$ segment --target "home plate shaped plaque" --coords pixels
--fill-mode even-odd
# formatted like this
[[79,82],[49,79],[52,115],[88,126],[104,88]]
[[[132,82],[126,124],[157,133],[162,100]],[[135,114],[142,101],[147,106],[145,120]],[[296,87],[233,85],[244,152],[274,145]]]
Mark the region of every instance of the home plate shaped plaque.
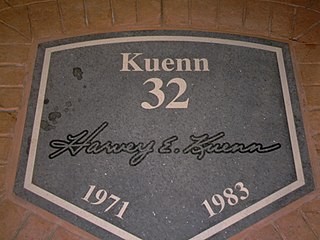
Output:
[[288,44],[240,36],[184,31],[142,31],[88,36],[39,44],[19,165],[14,192],[22,198],[80,227],[102,239],[118,239],[175,240],[226,239],[308,193],[314,189],[302,120]]

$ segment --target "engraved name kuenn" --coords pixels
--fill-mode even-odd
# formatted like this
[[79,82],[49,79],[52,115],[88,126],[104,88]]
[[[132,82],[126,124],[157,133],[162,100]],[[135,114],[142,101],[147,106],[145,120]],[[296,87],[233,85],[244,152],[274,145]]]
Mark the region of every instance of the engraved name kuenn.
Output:
[[[103,143],[99,140],[94,139],[108,126],[108,122],[104,122],[91,133],[87,130],[84,130],[79,133],[74,135],[68,134],[65,140],[52,140],[49,145],[55,150],[48,156],[51,160],[68,151],[71,156],[75,156],[83,150],[86,154],[98,154],[102,153],[107,154],[114,154],[127,153],[132,155],[129,161],[129,166],[135,166],[141,163],[147,156],[155,151],[156,140],[151,140],[146,143],[141,142],[135,143],[136,142],[119,143],[113,142],[109,140]],[[191,143],[181,150],[183,154],[191,154],[196,156],[198,160],[202,160],[206,154],[210,154],[217,153],[215,154],[242,153],[266,153],[274,151],[282,147],[280,143],[276,143],[269,146],[263,146],[263,144],[254,142],[247,145],[243,143],[216,142],[225,136],[225,132],[220,132],[211,136],[209,134],[205,134],[198,136],[191,135],[190,137]],[[180,152],[179,148],[173,148],[174,143],[179,139],[178,136],[172,136],[162,141],[161,146],[157,149],[159,154],[169,154],[178,150]]]
[[169,58],[161,59],[155,58],[149,59],[151,58],[146,58],[140,59],[144,53],[121,53],[122,57],[122,69],[119,71],[145,71],[149,72],[158,71],[164,71],[168,72],[175,71],[181,72],[182,71],[197,71],[195,72],[204,71],[209,71],[208,59],[204,58],[195,58],[191,59],[187,58],[174,58],[176,59]]

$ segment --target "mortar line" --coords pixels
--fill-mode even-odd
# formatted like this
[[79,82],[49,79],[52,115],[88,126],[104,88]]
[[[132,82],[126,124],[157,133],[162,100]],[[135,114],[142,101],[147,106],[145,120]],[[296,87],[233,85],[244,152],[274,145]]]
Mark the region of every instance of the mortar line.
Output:
[[[272,229],[276,232],[277,236],[281,239],[279,240],[283,240],[283,239],[279,232],[278,232],[273,224],[273,223],[268,224],[270,225]],[[247,240],[251,239],[250,240],[252,239],[250,236],[251,233],[250,232],[248,237],[248,234],[245,239],[249,239]],[[260,239],[260,235],[259,233],[259,238],[256,239]]]
[[305,88],[314,87],[320,87],[320,85],[312,84],[310,85],[301,85]]
[[[13,118],[12,119],[16,120],[17,119],[16,116],[12,115],[13,112],[18,112],[16,110],[13,110],[9,111],[1,111],[7,113],[9,115],[11,115],[9,116]],[[4,108],[1,104],[0,107],[3,107]],[[8,107],[7,109],[9,109]]]
[[39,1],[28,3],[24,5],[30,5],[42,3],[53,2],[56,0],[39,0]]
[[312,6],[317,0],[309,0],[309,3],[307,7],[311,8]]
[[313,24],[308,28],[297,36],[293,38],[293,39],[298,41],[300,38],[304,36],[310,32],[319,25],[320,25],[320,20],[318,21]]
[[243,4],[242,17],[242,27],[246,26],[245,25],[245,24],[247,17],[247,0],[244,0]]
[[192,26],[192,0],[188,0],[188,25],[191,26]]
[[11,138],[12,140],[13,136],[13,133],[0,133],[0,138]]
[[41,0],[43,1],[40,0],[40,1],[28,3],[26,4],[22,4],[18,6],[20,6],[27,5],[25,6],[33,5],[41,3],[54,2],[57,0]]
[[138,0],[136,0],[135,3],[135,11],[136,15],[135,13],[136,22],[137,24],[139,20],[138,17]]
[[303,220],[314,235],[318,240],[319,238],[319,237],[316,232],[309,223],[309,221],[308,221],[306,216],[304,212],[300,209],[298,210],[300,211],[298,211],[301,216]]
[[10,8],[14,8],[13,7],[8,1],[9,0],[4,0],[4,1]]
[[2,159],[7,159],[8,157],[9,156],[6,157],[1,159],[0,162],[0,168],[2,168],[6,167],[6,166],[8,162],[8,160],[4,160]]
[[273,15],[273,6],[271,5],[269,5],[269,15],[268,30],[268,36],[271,36],[272,31]]
[[[4,11],[6,11],[12,8],[10,7],[6,7],[2,9],[1,8],[0,13]],[[24,6],[25,5],[20,5],[20,6]],[[15,7],[19,7],[18,5]]]
[[13,139],[13,137],[11,136],[5,136],[1,137],[1,133],[0,136],[0,138],[5,138],[6,139],[12,141]]
[[65,33],[65,29],[63,17],[62,10],[62,8],[61,8],[59,0],[56,0],[57,5],[58,9],[59,17],[60,21],[60,25],[63,33]]
[[304,87],[320,87],[320,84],[300,84]]
[[[315,112],[320,111],[320,107],[306,107],[306,110],[310,112]],[[313,136],[313,135],[312,134],[312,136]]]
[[[30,30],[29,32],[32,37],[30,25],[30,19],[29,15],[28,6],[26,5],[20,5],[20,7],[25,7],[27,10],[27,14],[29,22],[29,29],[30,27],[29,31]],[[3,11],[5,11],[14,7],[12,5],[11,7],[2,9],[1,8],[0,13]],[[22,32],[17,29],[15,30],[19,31],[19,33],[23,35],[29,40],[30,38],[27,36],[22,33],[24,32]],[[21,14],[17,12],[15,13],[20,16],[21,16]]]
[[282,240],[290,240],[288,239],[284,236],[280,230],[279,226],[274,222],[270,225],[272,225],[274,229],[278,234]]
[[290,36],[292,37],[289,37],[293,39],[294,32],[296,25],[297,12],[297,8],[295,6],[294,8],[292,20],[292,24],[290,32]]
[[31,19],[30,14],[30,10],[28,5],[26,6],[27,12],[28,21],[29,25],[29,29],[31,37],[31,41],[33,42],[34,38],[33,33]]
[[319,65],[320,63],[320,62],[298,62],[299,64],[304,65]]
[[160,0],[160,25],[163,26],[164,24],[164,11],[163,13],[164,6],[164,2],[163,1],[165,0]]
[[15,235],[12,237],[12,240],[16,240],[16,239],[18,236],[20,232],[25,226],[28,220],[31,215],[31,213],[29,210],[26,214],[26,215],[22,220],[17,230],[16,231]]
[[[315,111],[319,111],[320,110],[320,106],[316,106],[314,105],[310,106],[310,105],[306,107],[307,110],[312,112]],[[320,134],[320,133],[315,133],[317,134],[311,134],[311,136],[315,136],[319,134]]]
[[278,4],[289,6],[294,7],[301,8],[312,11],[318,13],[320,13],[320,11],[312,8],[310,7],[303,6],[295,4],[278,1],[268,0],[259,0],[262,2],[268,2]]
[[83,0],[84,15],[84,19],[86,27],[90,26],[89,25],[88,16],[87,11],[86,0]]
[[[40,3],[44,3],[55,2],[58,0],[45,0],[41,1],[34,2],[23,4],[18,4],[13,7],[19,8],[17,7],[22,7],[26,6],[35,5]],[[0,13],[3,11],[5,11],[11,8],[12,7],[6,7],[2,9],[1,8]]]
[[19,109],[19,107],[14,107],[8,108],[4,107],[0,107],[0,112],[7,112],[5,113],[13,112],[17,112]]
[[[27,10],[27,15],[29,20],[30,20],[29,18],[28,6],[23,4],[24,5],[16,5],[16,7],[25,7]],[[29,37],[22,32],[20,31],[16,28],[16,31],[19,31],[19,33],[26,37],[27,39],[31,39]],[[12,8],[14,6],[1,9],[0,12],[1,13],[3,11],[5,11]],[[21,16],[21,14],[16,12],[16,15]],[[13,25],[6,23],[7,24],[13,27],[14,27]],[[29,32],[31,36],[31,31],[29,31]],[[29,28],[30,26],[30,21],[29,22]],[[4,20],[3,22],[5,22]]]
[[2,20],[0,20],[0,23],[13,30],[19,34],[20,35],[27,40],[31,41],[29,40],[32,40],[27,36],[18,30],[18,29],[11,25],[7,23]]
[[112,26],[116,25],[115,24],[115,15],[113,7],[113,4],[112,0],[109,0],[109,4],[111,13],[112,22]]
[[0,193],[0,203],[4,201],[6,198],[6,193],[4,192],[2,193]]
[[0,67],[14,66],[15,67],[23,67],[23,69],[26,65],[25,64],[15,63],[6,62],[2,62],[1,64],[0,62]]
[[220,4],[221,4],[220,0],[217,1],[217,7],[216,18],[216,22],[218,29],[220,24],[219,18],[220,14],[219,16],[220,8],[221,7]]
[[[311,136],[311,138],[315,138],[316,137],[320,135],[320,132],[314,132],[310,134]],[[318,145],[316,143],[316,141],[314,145]],[[315,111],[317,111],[316,109]],[[319,110],[319,109],[318,108],[318,110]],[[314,140],[315,140],[316,139],[314,139]]]
[[21,84],[13,85],[6,84],[8,85],[3,84],[2,86],[0,83],[0,88],[10,88],[19,89],[25,87]]
[[30,42],[31,43],[27,42],[20,42],[22,43],[17,42],[14,42],[10,43],[0,43],[0,46],[16,46],[14,45],[20,46],[18,45],[23,46],[30,46],[33,44]]
[[53,228],[52,229],[52,230],[49,235],[47,239],[48,240],[52,240],[57,230],[58,226],[58,224],[55,224]]

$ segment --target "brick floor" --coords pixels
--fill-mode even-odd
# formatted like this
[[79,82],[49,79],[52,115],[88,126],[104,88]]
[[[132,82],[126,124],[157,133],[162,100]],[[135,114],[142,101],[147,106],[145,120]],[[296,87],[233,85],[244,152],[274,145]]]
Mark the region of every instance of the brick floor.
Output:
[[19,240],[32,239],[48,239],[54,229],[54,223],[51,223],[40,217],[36,215],[32,214],[33,215],[28,216],[21,229],[19,229],[15,237],[15,239]]
[[32,75],[36,45],[39,42],[73,36],[124,30],[151,29],[187,29],[226,32],[288,41],[292,48],[297,78],[301,86],[300,97],[305,100],[302,107],[305,114],[306,128],[312,164],[318,190],[303,198],[236,235],[231,239],[286,240],[307,240],[320,239],[320,196],[319,192],[320,128],[320,0],[314,0],[197,0],[100,0],[0,0],[0,195],[0,239],[34,239],[67,240],[97,239],[89,234],[15,197],[12,190],[18,159],[18,151]]
[[69,232],[63,228],[59,227],[55,233],[53,235],[52,240],[78,240],[85,239],[78,236],[77,236]]
[[0,236],[2,236],[2,239],[14,239],[16,236],[18,231],[23,228],[28,214],[26,209],[10,201],[6,200],[3,200],[0,206],[0,222],[1,226],[0,231]]

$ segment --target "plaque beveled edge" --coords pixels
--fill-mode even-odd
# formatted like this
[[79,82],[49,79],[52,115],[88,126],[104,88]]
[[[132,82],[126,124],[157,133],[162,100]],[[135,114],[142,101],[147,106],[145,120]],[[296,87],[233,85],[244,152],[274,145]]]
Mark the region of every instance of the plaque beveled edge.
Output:
[[35,160],[38,137],[39,132],[47,80],[51,54],[55,52],[69,49],[107,44],[113,44],[131,42],[169,41],[184,42],[211,43],[221,44],[260,49],[276,53],[278,66],[279,71],[286,114],[293,154],[295,167],[295,172],[297,176],[297,180],[267,197],[235,214],[219,223],[191,238],[193,240],[205,239],[214,235],[219,232],[268,205],[285,196],[304,185],[305,183],[302,165],[296,131],[286,73],[282,50],[281,48],[257,43],[247,42],[240,40],[233,40],[220,38],[210,37],[180,36],[135,36],[133,37],[123,37],[94,40],[80,42],[51,47],[46,48],[42,68],[39,93],[37,101],[35,119],[33,125],[31,141],[24,184],[24,188],[49,201],[75,214],[100,227],[124,239],[141,239],[124,230],[58,197],[53,194],[48,192],[32,183],[33,171]]

